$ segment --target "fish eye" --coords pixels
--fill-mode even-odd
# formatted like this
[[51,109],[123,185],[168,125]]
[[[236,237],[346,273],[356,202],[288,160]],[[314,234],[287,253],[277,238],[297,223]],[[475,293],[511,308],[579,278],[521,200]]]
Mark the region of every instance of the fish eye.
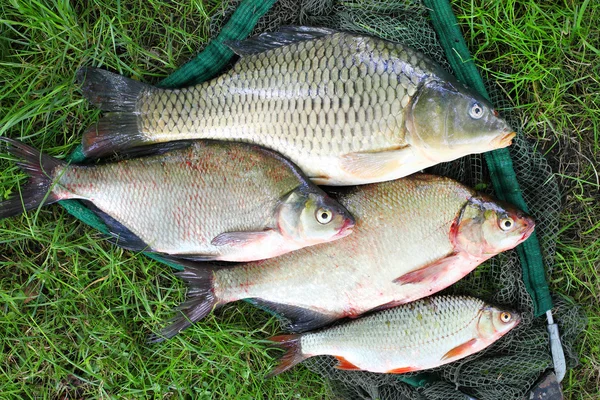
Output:
[[511,321],[512,320],[512,316],[511,313],[507,312],[502,312],[500,315],[500,319],[503,323],[507,323]]
[[507,231],[511,229],[514,225],[514,221],[510,218],[505,218],[501,220],[499,224],[500,227],[503,231]]
[[484,107],[480,104],[476,102],[472,105],[470,110],[469,113],[471,117],[475,119],[479,119],[483,116],[484,112]]
[[316,217],[317,221],[321,224],[326,224],[330,222],[332,220],[333,214],[330,210],[323,208],[321,208],[316,211]]

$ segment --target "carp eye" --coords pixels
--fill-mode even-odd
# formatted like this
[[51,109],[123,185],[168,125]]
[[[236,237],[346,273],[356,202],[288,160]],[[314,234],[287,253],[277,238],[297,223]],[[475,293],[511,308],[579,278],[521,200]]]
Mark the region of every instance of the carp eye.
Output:
[[331,211],[323,208],[319,208],[316,213],[316,217],[317,221],[321,224],[325,224],[329,223],[332,219],[333,215]]
[[469,112],[470,116],[475,119],[479,119],[483,116],[484,112],[484,109],[482,105],[478,103],[474,103],[471,108]]
[[501,220],[499,225],[500,227],[503,231],[507,231],[511,229],[513,227],[514,223],[514,221],[510,218],[506,218]]
[[503,323],[507,323],[511,321],[512,319],[512,315],[508,312],[502,312],[500,315],[500,319]]

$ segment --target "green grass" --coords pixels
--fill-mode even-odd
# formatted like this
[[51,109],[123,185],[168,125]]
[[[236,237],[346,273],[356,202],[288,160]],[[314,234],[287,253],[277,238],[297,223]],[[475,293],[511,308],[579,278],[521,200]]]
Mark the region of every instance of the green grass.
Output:
[[[276,321],[246,304],[231,305],[172,340],[158,345],[145,344],[146,334],[160,327],[172,306],[183,300],[184,288],[166,266],[109,245],[94,230],[77,221],[58,206],[50,206],[20,217],[0,221],[0,393],[7,398],[148,398],[327,398],[327,383],[301,366],[275,379],[265,380],[265,375],[275,362],[261,340],[277,332]],[[535,136],[540,150],[548,157],[561,184],[564,205],[556,261],[550,282],[555,291],[572,296],[587,312],[590,322],[578,346],[582,366],[568,373],[564,383],[568,399],[599,399],[600,337],[599,267],[600,263],[600,207],[598,200],[599,109],[600,5],[595,1],[536,2],[532,1],[481,2],[457,0],[452,4],[477,63],[507,94],[525,118],[524,131]],[[85,128],[98,118],[99,113],[83,101],[73,81],[76,69],[83,65],[103,66],[154,84],[195,55],[207,43],[209,18],[224,12],[220,1],[133,1],[97,0],[91,8],[86,1],[12,0],[0,3],[0,135],[20,139],[55,156],[64,157],[76,147]],[[15,193],[23,179],[11,161],[0,159],[0,197]]]

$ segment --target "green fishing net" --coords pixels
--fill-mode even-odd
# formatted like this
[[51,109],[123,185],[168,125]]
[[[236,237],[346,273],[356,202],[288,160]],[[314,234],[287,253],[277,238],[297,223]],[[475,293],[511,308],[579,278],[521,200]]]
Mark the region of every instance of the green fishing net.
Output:
[[[549,299],[537,298],[534,303],[523,278],[522,259],[515,250],[501,254],[480,266],[465,278],[442,293],[468,294],[501,306],[508,306],[523,313],[522,323],[508,335],[485,350],[459,361],[419,374],[389,375],[355,371],[341,371],[334,368],[338,361],[329,357],[317,357],[307,360],[304,365],[329,379],[337,397],[352,399],[417,399],[446,400],[474,398],[480,400],[499,400],[522,399],[546,369],[553,368],[545,317],[534,317],[544,312],[542,304],[549,305]],[[253,29],[252,34],[275,30],[284,25],[312,25],[368,34],[403,43],[428,55],[453,74],[458,75],[452,68],[429,17],[429,10],[418,0],[278,0],[237,1],[232,0],[211,20],[210,31],[213,40],[199,57],[185,65],[160,84],[166,87],[181,87],[208,79],[228,63],[232,53],[223,44],[223,40],[242,39]],[[535,149],[535,142],[528,139],[537,137],[536,132],[520,132],[509,149],[513,167],[529,212],[536,219],[536,231],[547,273],[552,270],[558,227],[558,218],[561,206],[558,186],[548,163]],[[431,168],[430,172],[451,177],[476,189],[500,197],[510,197],[511,193],[494,193],[491,175],[484,155],[473,155]],[[579,308],[568,299],[555,297],[553,312],[559,326],[568,369],[578,364],[573,342],[585,327],[585,318]],[[492,103],[517,131],[522,126],[521,117],[493,83],[488,81],[486,87]],[[102,223],[76,201],[60,202],[69,212],[98,229],[105,230]],[[72,160],[82,159],[82,155],[76,151]],[[508,177],[505,182],[515,181]]]
[[[536,310],[524,282],[520,259],[516,251],[510,251],[493,258],[443,293],[472,295],[498,305],[511,307],[523,313],[523,322],[509,335],[480,353],[430,371],[426,374],[385,375],[358,371],[341,371],[334,368],[338,361],[330,357],[315,357],[304,362],[309,368],[331,380],[333,390],[339,397],[351,399],[419,399],[444,400],[473,398],[483,400],[523,399],[545,370],[553,368],[545,317],[534,317],[544,311]],[[368,34],[403,43],[428,55],[454,75],[435,30],[430,23],[428,10],[420,1],[398,0],[352,0],[348,1],[322,0],[280,0],[257,23],[252,34],[275,30],[282,25],[306,25],[330,27],[342,30]],[[535,149],[535,142],[527,138],[536,138],[536,132],[520,132],[510,149],[513,166],[530,214],[536,219],[536,229],[547,274],[552,270],[558,227],[558,219],[561,206],[559,189],[548,163]],[[498,193],[494,193],[489,172],[483,155],[473,155],[431,168],[432,173],[448,176],[479,190],[500,197]],[[578,362],[573,347],[575,339],[585,326],[585,318],[579,308],[568,299],[553,297],[554,316],[559,325],[568,368],[573,368]],[[493,82],[487,81],[486,85],[491,101],[517,131],[522,125],[521,117]],[[240,3],[232,0],[223,13],[212,20],[211,33],[216,36]]]

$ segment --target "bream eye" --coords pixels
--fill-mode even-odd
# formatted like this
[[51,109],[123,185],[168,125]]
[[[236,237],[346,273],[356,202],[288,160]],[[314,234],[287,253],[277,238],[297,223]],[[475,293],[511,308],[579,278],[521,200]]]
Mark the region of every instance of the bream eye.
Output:
[[330,210],[324,209],[322,208],[316,211],[316,218],[319,223],[321,224],[325,224],[329,223],[332,219],[333,214]]
[[500,227],[503,231],[507,231],[511,229],[513,227],[514,223],[514,221],[510,218],[505,218],[500,221]]
[[500,315],[500,318],[502,322],[507,323],[511,321],[512,317],[510,313],[506,312],[502,312]]

